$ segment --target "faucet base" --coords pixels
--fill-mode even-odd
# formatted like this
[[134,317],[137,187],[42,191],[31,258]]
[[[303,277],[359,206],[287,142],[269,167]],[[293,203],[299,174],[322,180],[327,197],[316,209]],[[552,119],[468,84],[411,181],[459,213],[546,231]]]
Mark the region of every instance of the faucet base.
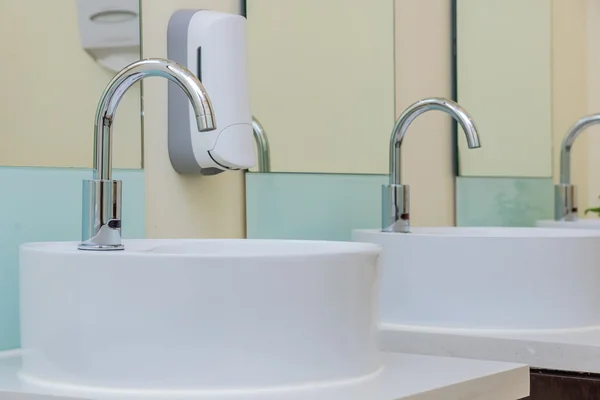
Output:
[[391,184],[382,186],[382,232],[393,232],[410,233],[410,187],[406,185]]
[[99,251],[122,250],[121,229],[122,189],[122,182],[117,180],[107,180],[93,179],[83,181],[82,236],[82,243],[77,247],[81,250],[92,250]]
[[574,221],[578,220],[577,190],[575,185],[567,184],[559,184],[555,186],[555,220],[560,221]]
[[98,245],[82,243],[78,245],[78,249],[80,250],[95,251],[108,251],[123,250],[125,249],[124,245],[120,244],[121,245]]

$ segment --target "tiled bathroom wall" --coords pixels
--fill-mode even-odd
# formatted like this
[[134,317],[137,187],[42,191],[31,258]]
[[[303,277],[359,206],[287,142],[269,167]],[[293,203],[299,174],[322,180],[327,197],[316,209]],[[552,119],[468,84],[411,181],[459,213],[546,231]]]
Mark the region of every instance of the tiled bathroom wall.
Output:
[[[86,169],[62,168],[0,167],[0,184],[2,188],[0,200],[0,351],[19,347],[18,272],[18,246],[25,242],[48,241],[79,241],[81,233],[81,180],[91,178],[91,171]],[[145,234],[145,209],[144,172],[140,170],[115,170],[115,179],[123,179],[123,235],[127,238],[142,238]]]
[[[353,228],[376,228],[380,227],[381,205],[381,185],[387,183],[387,175],[320,174],[282,173],[247,173],[246,178],[247,237],[252,238],[307,239],[322,240],[349,240]],[[456,182],[456,217],[458,226],[533,226],[536,220],[553,218],[553,184],[551,178],[494,178],[457,177]]]

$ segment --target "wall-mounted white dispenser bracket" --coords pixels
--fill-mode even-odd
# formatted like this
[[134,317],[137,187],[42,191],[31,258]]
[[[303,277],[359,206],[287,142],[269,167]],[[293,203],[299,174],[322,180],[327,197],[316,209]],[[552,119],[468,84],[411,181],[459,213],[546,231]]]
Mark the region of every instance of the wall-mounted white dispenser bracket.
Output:
[[186,95],[173,83],[169,82],[168,103],[168,141],[169,155],[174,169],[180,173],[212,175],[228,170],[248,169],[256,164],[256,157],[251,115],[247,74],[247,41],[246,20],[243,16],[206,10],[179,10],[172,15],[168,29],[168,58],[186,67],[197,75],[205,87],[210,97],[216,118],[217,129],[209,132],[198,132],[196,126],[196,117]]
[[115,72],[119,71],[124,67],[140,58],[139,7],[139,0],[78,0],[77,5],[80,35],[82,46],[99,64],[108,69]]

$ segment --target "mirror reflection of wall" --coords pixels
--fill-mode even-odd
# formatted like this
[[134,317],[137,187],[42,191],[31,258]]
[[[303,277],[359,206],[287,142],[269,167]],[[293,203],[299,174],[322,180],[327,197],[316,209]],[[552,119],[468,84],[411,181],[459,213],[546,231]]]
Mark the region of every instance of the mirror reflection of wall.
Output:
[[[0,148],[0,166],[92,167],[94,113],[101,93],[115,72],[102,67],[82,48],[77,1],[7,0],[0,2],[0,53],[4,59],[0,66],[0,116],[3,142]],[[139,86],[128,92],[120,106],[116,126],[114,161],[117,168],[141,168],[141,134],[140,91]],[[98,23],[111,24],[116,22],[104,20]]]
[[458,102],[471,113],[484,137],[484,145],[479,151],[468,151],[464,140],[460,140],[460,176],[513,176],[547,177],[552,175],[552,0],[530,0],[525,2],[518,0],[493,1],[489,0],[457,0],[456,17],[457,44],[456,89]]
[[[596,79],[600,14],[597,0],[536,0],[528,1],[462,0],[426,2],[401,0],[394,3],[395,20],[389,30],[394,45],[395,71],[394,75],[396,115],[419,98],[433,96],[451,97],[453,83],[460,104],[472,114],[481,134],[482,148],[475,151],[465,151],[464,135],[458,135],[458,151],[453,163],[449,118],[439,113],[428,113],[414,122],[403,151],[403,180],[411,186],[411,206],[416,226],[437,225],[533,226],[537,220],[552,218],[554,205],[553,184],[558,175],[558,154],[563,137],[572,124],[586,114],[597,112]],[[252,110],[271,137],[272,172],[322,172],[331,174],[294,177],[272,174],[248,174],[246,179],[248,231],[252,237],[279,237],[344,239],[352,226],[378,227],[380,217],[380,184],[386,181],[388,156],[386,147],[393,122],[382,115],[370,121],[382,125],[368,133],[373,140],[363,141],[365,130],[345,131],[344,142],[338,139],[339,130],[332,127],[318,136],[311,136],[317,129],[301,135],[303,123],[298,123],[297,111],[304,109],[302,91],[320,94],[320,111],[335,88],[330,85],[340,68],[326,71],[330,81],[316,86],[328,89],[315,91],[307,82],[303,87],[290,77],[300,76],[306,65],[316,68],[308,54],[316,50],[303,41],[308,22],[317,27],[318,17],[306,15],[295,9],[313,2],[278,2],[271,7],[262,8],[263,1],[248,0]],[[579,188],[581,210],[598,203],[599,189],[592,146],[588,146],[599,138],[587,133],[577,140],[572,159],[572,180]],[[334,158],[310,150],[315,143],[325,143],[320,148],[326,149],[331,138],[338,144]],[[297,226],[319,226],[326,219],[328,227],[340,227],[335,233],[318,228],[305,235]],[[339,124],[339,115],[361,115],[329,111],[322,116],[330,124]],[[360,182],[358,176],[336,176],[341,172],[374,174]],[[302,18],[303,25],[291,18],[283,23],[288,8]],[[272,54],[285,54],[274,65],[266,62]],[[455,57],[451,51],[453,33],[450,24],[454,24],[456,37]],[[346,21],[330,22],[339,32]],[[382,37],[372,45],[377,47],[391,39]],[[273,43],[285,35],[289,35],[278,48]],[[329,38],[323,32],[318,41],[328,43]],[[459,167],[459,177],[453,175],[456,163]],[[381,11],[381,21],[387,21],[386,12]],[[359,192],[371,196],[368,200],[358,196]],[[363,146],[357,154],[352,146]],[[327,165],[319,164],[319,160],[327,160]],[[303,178],[303,190],[297,188]],[[271,78],[278,83],[270,87]]]
[[366,8],[363,0],[314,0],[292,1],[270,0],[247,0],[249,48],[249,70],[252,110],[267,132],[271,148],[271,168],[273,172],[372,173],[386,173],[388,166],[386,145],[395,119],[394,66],[394,5],[392,0],[372,2]]
[[[514,198],[523,214],[509,224],[530,225],[540,218],[553,218],[553,183],[558,180],[562,140],[570,127],[583,116],[600,111],[594,104],[594,82],[598,79],[594,62],[598,51],[597,26],[600,20],[597,1],[541,0],[522,1],[456,0],[456,89],[458,101],[472,114],[482,133],[483,148],[476,152],[467,151],[465,141],[459,136],[459,178],[457,182],[458,207],[457,218],[459,224],[467,225],[506,224],[505,219],[499,214],[497,198]],[[594,140],[587,132],[577,142],[572,153],[571,171],[572,181],[579,187],[581,216],[590,202],[597,203],[593,178],[594,147],[587,145]]]
[[[446,0],[345,1],[273,1],[273,7],[262,7],[264,0],[247,0],[251,96],[253,112],[269,136],[273,174],[246,173],[246,229],[249,238],[280,238],[350,240],[350,231],[356,227],[375,228],[381,226],[381,187],[388,182],[390,137],[396,117],[417,100],[430,96],[452,97],[451,2]],[[403,181],[411,187],[411,218],[417,226],[454,226],[454,201],[453,142],[451,118],[442,112],[432,111],[414,121],[402,146]],[[260,54],[261,43],[252,36],[261,26],[256,20],[279,22],[291,45]],[[306,131],[306,118],[298,119],[306,98],[320,101],[319,115],[331,129]],[[286,53],[286,59],[274,61],[283,63],[291,57],[294,62],[278,75],[270,63],[271,54]],[[318,84],[300,86],[295,80],[305,65]],[[316,57],[310,57],[315,51],[305,37],[338,51]],[[376,65],[363,55],[372,52],[391,65],[376,76]],[[364,92],[367,101],[360,104],[374,107],[375,111],[365,114],[356,109],[355,96]],[[359,79],[349,86],[337,79],[339,74],[353,73]],[[255,78],[256,69],[264,65],[278,85],[269,86],[270,76],[259,69],[260,81]],[[378,97],[368,88],[380,79],[384,88]],[[286,116],[278,120],[285,131],[275,131],[268,118]],[[363,66],[361,71],[340,68],[349,60]],[[323,153],[310,152],[311,146],[324,142]],[[268,46],[277,39],[268,36],[266,32],[259,33]],[[361,53],[355,51],[348,37],[366,49]],[[268,98],[280,93],[284,101],[276,103]],[[330,22],[318,20],[322,7]],[[332,99],[342,108],[333,110],[328,101]],[[297,93],[284,91],[291,86],[297,89]],[[320,27],[318,36],[310,31],[316,27]],[[321,68],[324,60],[334,66]],[[364,22],[360,18],[365,12],[370,15]],[[280,168],[289,161],[290,168]],[[336,6],[337,14],[328,8]],[[288,30],[287,24],[297,27]],[[302,13],[296,9],[307,7]],[[345,62],[336,62],[338,56]]]

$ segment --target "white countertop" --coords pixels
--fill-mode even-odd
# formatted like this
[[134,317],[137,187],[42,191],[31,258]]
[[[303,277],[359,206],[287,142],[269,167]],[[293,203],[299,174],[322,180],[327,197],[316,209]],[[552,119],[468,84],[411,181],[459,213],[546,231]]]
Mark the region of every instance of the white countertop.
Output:
[[600,327],[595,327],[565,330],[517,331],[448,329],[393,325],[383,324],[380,331],[380,340],[382,351],[401,352],[425,355],[452,357],[522,363],[527,364],[534,368],[568,371],[600,373]]
[[[183,397],[168,395],[169,400],[180,398],[191,399],[213,399],[265,400],[272,399],[285,400],[439,400],[517,400],[529,395],[529,367],[518,364],[417,355],[384,353],[383,358],[385,366],[381,372],[370,378],[348,384],[326,385],[311,385],[298,390],[261,391],[240,395],[230,396],[212,392],[204,396]],[[16,351],[0,353],[0,400],[17,400],[106,399],[146,399],[160,400],[165,398],[146,394],[133,396],[111,395],[97,397],[84,392],[68,397],[55,397],[65,395],[57,392],[41,394],[22,387],[17,375],[21,361],[20,353]]]

